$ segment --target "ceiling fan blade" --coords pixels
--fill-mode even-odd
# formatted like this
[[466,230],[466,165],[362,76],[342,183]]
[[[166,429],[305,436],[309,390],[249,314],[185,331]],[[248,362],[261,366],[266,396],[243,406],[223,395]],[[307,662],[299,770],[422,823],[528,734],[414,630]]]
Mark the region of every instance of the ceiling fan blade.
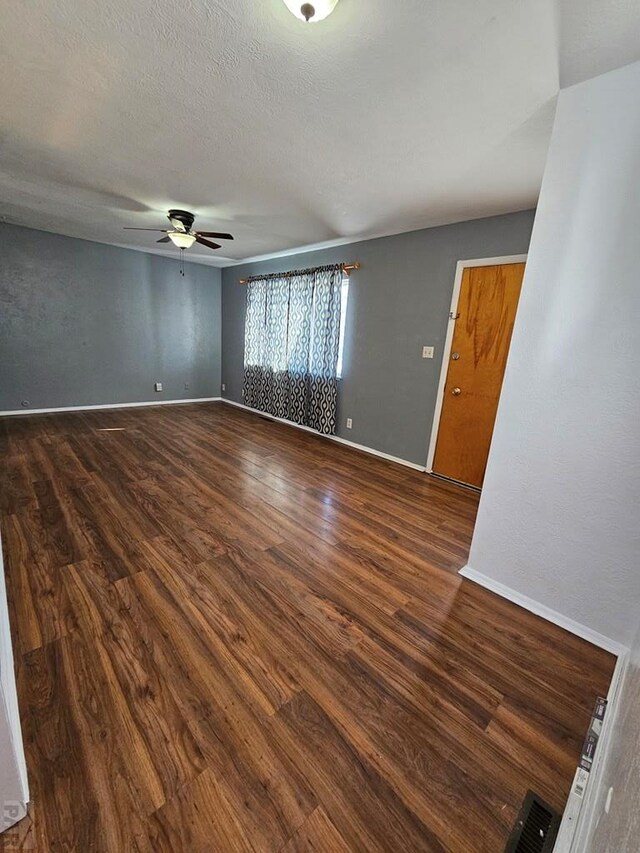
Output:
[[219,239],[232,240],[234,239],[233,235],[228,233],[224,233],[208,231],[197,231],[196,233],[201,236],[208,237],[214,237]]
[[150,231],[161,232],[166,233],[166,229],[158,229],[131,227],[126,226],[122,228],[124,229],[122,230],[135,230]]
[[166,243],[171,242],[170,238],[167,236],[163,237],[156,241],[158,243]]
[[198,235],[196,235],[196,242],[200,244],[204,245],[212,249],[222,248],[219,244],[213,242],[205,239]]

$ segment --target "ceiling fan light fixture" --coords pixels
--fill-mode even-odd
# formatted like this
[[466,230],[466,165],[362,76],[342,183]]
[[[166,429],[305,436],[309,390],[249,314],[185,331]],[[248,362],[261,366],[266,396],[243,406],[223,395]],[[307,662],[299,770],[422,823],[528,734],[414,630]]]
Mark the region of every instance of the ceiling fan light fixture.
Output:
[[311,0],[311,2],[302,2],[302,0],[284,0],[285,5],[296,17],[308,23],[318,22],[328,17],[335,8],[339,0]]
[[166,234],[178,248],[187,249],[192,246],[196,239],[195,235],[180,231],[170,231]]

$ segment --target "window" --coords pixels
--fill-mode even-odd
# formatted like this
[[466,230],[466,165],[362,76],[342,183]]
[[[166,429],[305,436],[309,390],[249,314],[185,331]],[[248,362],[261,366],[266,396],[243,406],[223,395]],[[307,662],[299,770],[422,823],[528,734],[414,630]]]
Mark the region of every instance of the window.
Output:
[[248,282],[246,311],[243,395],[245,405],[275,416],[303,424],[326,434],[335,433],[338,371],[342,369],[348,287],[341,263],[321,267],[253,278]]
[[342,279],[341,294],[341,310],[340,319],[339,342],[338,358],[337,365],[337,377],[342,379],[344,345],[349,288],[349,279],[348,275],[344,274]]

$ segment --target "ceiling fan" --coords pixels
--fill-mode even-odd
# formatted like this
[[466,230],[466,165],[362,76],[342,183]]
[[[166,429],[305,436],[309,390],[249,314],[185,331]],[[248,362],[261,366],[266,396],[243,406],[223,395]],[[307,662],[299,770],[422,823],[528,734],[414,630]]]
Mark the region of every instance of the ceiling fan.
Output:
[[172,209],[168,211],[168,217],[173,229],[157,229],[130,227],[125,227],[124,230],[137,230],[163,232],[165,236],[156,241],[161,243],[173,242],[179,249],[188,249],[196,242],[212,249],[219,249],[221,245],[205,238],[212,237],[227,240],[234,240],[233,236],[228,233],[205,231],[193,231],[194,214],[183,210]]

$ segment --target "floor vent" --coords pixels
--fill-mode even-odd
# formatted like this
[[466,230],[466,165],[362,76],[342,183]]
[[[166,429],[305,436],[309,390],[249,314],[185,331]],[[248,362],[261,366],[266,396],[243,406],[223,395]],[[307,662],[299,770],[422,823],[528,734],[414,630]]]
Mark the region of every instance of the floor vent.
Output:
[[526,796],[506,847],[504,853],[552,853],[560,823],[560,815],[551,808],[538,796],[530,790]]

